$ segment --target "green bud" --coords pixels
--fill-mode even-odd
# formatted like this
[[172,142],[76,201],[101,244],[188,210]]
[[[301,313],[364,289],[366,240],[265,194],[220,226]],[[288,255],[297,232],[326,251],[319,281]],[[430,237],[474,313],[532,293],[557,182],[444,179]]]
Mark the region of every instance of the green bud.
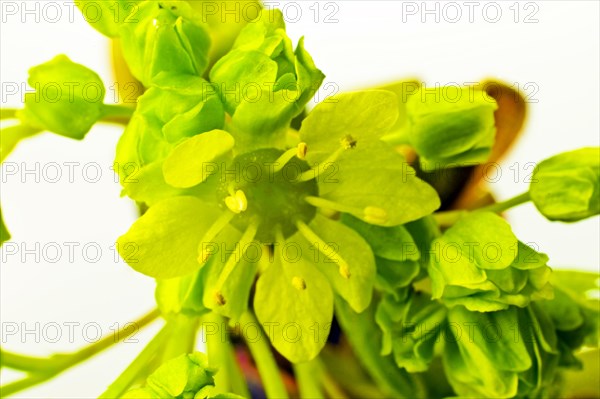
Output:
[[549,279],[552,270],[546,265],[548,258],[545,254],[539,253],[516,239],[508,223],[498,216],[490,212],[478,212],[461,219],[432,244],[429,273],[432,280],[432,295],[434,299],[441,298],[447,306],[463,305],[471,311],[487,312],[506,309],[511,305],[524,307],[534,300],[553,298],[553,291]]
[[543,161],[534,170],[530,187],[530,197],[537,208],[547,219],[568,222],[575,222],[596,215],[600,214],[600,147],[590,147],[560,154]]
[[[305,50],[302,38],[294,52],[290,38],[286,34],[282,13],[278,10],[264,10],[257,19],[246,26],[239,35],[232,50],[215,64],[210,73],[211,82],[215,83],[225,105],[225,109],[232,117],[233,130],[241,134],[261,134],[264,142],[275,132],[288,126],[292,119],[302,111],[305,105],[312,97],[325,77],[315,66],[311,57]],[[253,136],[253,141],[261,139]]]
[[116,0],[110,1],[88,0],[79,0],[74,3],[81,11],[86,19],[94,29],[109,37],[118,37],[120,26],[125,23],[134,23],[138,21],[136,17],[140,1],[142,0]]
[[182,355],[170,360],[163,364],[148,377],[146,386],[142,388],[131,390],[125,394],[124,398],[142,398],[146,399],[161,398],[183,398],[194,397],[198,391],[204,392],[207,387],[214,386],[214,376],[216,371],[208,366],[208,361],[205,354],[195,353]]
[[433,359],[435,343],[439,340],[439,335],[442,331],[441,327],[445,321],[447,311],[445,307],[436,301],[432,301],[428,295],[418,292],[409,291],[405,298],[395,298],[390,295],[384,296],[377,308],[375,319],[383,333],[382,355],[392,354],[398,367],[405,368],[410,372],[417,372],[426,371]]
[[558,358],[557,354],[557,338],[551,323],[546,314],[536,307],[521,309],[513,307],[501,311],[484,313],[467,311],[464,307],[451,308],[448,314],[449,331],[445,341],[443,361],[446,376],[457,396],[466,397],[507,398],[556,397],[542,393],[555,386],[554,378]]
[[137,109],[118,144],[116,161],[122,168],[129,163],[133,163],[138,167],[142,167],[156,160],[164,159],[170,152],[175,144],[186,138],[211,130],[221,128],[224,122],[224,113],[222,105],[211,84],[199,77],[162,75],[155,81],[155,86],[146,91],[139,99]]
[[124,57],[133,75],[147,87],[151,86],[155,78],[161,73],[179,74],[201,76],[208,65],[208,52],[210,48],[210,38],[206,28],[202,23],[199,15],[193,11],[190,5],[184,1],[148,1],[140,3],[135,16],[137,23],[122,23],[120,33]]
[[415,149],[420,157],[421,167],[425,170],[433,170],[439,168],[451,166],[455,167],[469,163],[481,163],[487,161],[494,143],[496,129],[495,125],[494,112],[497,108],[495,100],[488,96],[483,91],[470,88],[463,88],[445,87],[433,89],[421,88],[408,98],[406,108],[409,124],[406,128],[408,136],[407,140]]
[[[201,14],[202,21],[208,25],[212,44],[209,55],[210,63],[213,64],[230,50],[241,30],[251,21],[257,18],[262,8],[260,1],[254,0],[228,0],[216,2],[211,0],[195,0],[190,2],[193,9]],[[230,11],[235,9],[237,12]]]
[[105,109],[103,102],[105,94],[105,88],[100,78],[96,73],[84,66],[73,62],[66,55],[59,55],[50,61],[30,69],[28,83],[35,91],[35,93],[25,93],[25,108],[19,111],[17,115],[21,122],[32,127],[53,132],[68,137],[76,139],[82,139],[95,123],[103,116]]

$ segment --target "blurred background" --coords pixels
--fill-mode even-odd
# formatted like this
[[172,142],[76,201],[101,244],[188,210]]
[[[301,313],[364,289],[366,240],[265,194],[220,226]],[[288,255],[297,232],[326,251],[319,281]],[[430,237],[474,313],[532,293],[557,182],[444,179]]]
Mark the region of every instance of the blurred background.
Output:
[[[521,90],[528,103],[528,119],[518,142],[504,160],[489,189],[502,201],[527,190],[527,180],[537,162],[562,151],[600,145],[599,96],[600,3],[595,1],[475,2],[343,1],[311,1],[281,2],[289,33],[295,41],[304,35],[306,47],[327,77],[317,99],[339,92],[413,78],[428,86],[467,85],[493,77]],[[133,202],[120,196],[120,187],[111,168],[116,144],[123,127],[97,124],[82,143],[46,133],[21,143],[2,165],[1,198],[2,212],[13,239],[3,247],[0,271],[0,316],[3,348],[39,356],[73,350],[135,319],[154,307],[154,281],[136,273],[117,257],[114,242],[137,217]],[[17,2],[3,0],[0,47],[2,107],[19,107],[26,88],[27,70],[62,53],[98,72],[107,86],[107,97],[116,96],[108,40],[89,26],[69,1]],[[600,263],[600,223],[597,217],[577,224],[549,223],[529,203],[506,213],[517,236],[549,255],[552,267],[598,270]],[[136,342],[124,343],[67,372],[51,382],[22,393],[17,397],[96,397],[136,355],[158,326],[154,325],[134,336]],[[2,384],[18,377],[3,371]]]

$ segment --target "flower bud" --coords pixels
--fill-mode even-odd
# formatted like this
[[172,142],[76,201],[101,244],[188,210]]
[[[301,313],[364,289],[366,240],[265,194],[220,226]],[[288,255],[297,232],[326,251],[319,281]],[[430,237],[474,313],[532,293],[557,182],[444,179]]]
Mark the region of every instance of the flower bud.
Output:
[[200,77],[208,65],[208,54],[210,47],[210,38],[207,30],[198,14],[194,12],[189,4],[183,1],[148,1],[139,4],[135,17],[138,22],[122,23],[120,31],[123,54],[132,74],[148,88],[160,73],[183,74],[192,75]]
[[409,123],[407,128],[408,142],[413,146],[420,157],[421,167],[425,170],[433,170],[439,168],[464,165],[466,163],[481,163],[487,160],[493,146],[496,132],[495,126],[494,111],[498,108],[495,100],[488,96],[483,91],[472,88],[463,88],[445,87],[432,89],[422,88],[408,98],[406,106]]
[[537,208],[547,219],[568,222],[575,222],[596,215],[600,214],[600,147],[581,149],[556,155],[540,163],[533,172],[530,188],[530,197]]
[[37,92],[25,94],[25,108],[17,113],[22,123],[37,128],[75,139],[82,139],[91,128],[103,115],[105,107],[103,102],[105,94],[105,88],[100,78],[96,73],[84,66],[73,62],[66,55],[60,55],[49,61],[30,69],[28,83]]
[[432,296],[435,300],[439,298],[450,307],[461,305],[472,311],[487,312],[506,309],[511,305],[525,307],[532,301],[542,299],[550,299],[554,296],[549,280],[551,269],[546,265],[548,257],[544,254],[539,253],[516,239],[509,226],[501,217],[489,212],[479,212],[468,216],[460,220],[432,244],[433,254],[430,259],[430,267],[428,271],[432,280]]
[[[225,105],[225,109],[232,117],[233,128],[238,134],[261,135],[265,140],[289,125],[293,117],[299,114],[305,105],[312,97],[325,77],[315,66],[311,57],[305,50],[302,38],[294,52],[290,38],[286,34],[282,13],[278,10],[263,10],[258,18],[247,25],[239,35],[231,51],[217,62],[210,72],[210,79],[216,86]],[[252,137],[252,141],[261,140],[257,137]]]

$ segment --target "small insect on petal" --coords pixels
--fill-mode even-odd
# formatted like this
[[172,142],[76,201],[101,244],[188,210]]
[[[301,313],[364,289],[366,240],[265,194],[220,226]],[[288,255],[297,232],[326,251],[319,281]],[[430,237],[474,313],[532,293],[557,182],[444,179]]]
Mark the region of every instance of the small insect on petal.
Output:
[[302,291],[306,289],[306,283],[304,279],[300,277],[296,276],[292,278],[292,284],[297,290]]
[[247,209],[247,200],[245,195],[243,191],[237,190],[234,195],[231,195],[225,198],[225,202],[228,208],[233,212],[237,214],[241,213]]
[[224,306],[226,303],[226,301],[224,297],[221,292],[217,291],[216,293],[215,291],[215,299],[216,303],[220,306]]
[[383,209],[378,207],[368,206],[364,210],[364,220],[369,223],[383,225],[389,220],[387,212]]
[[340,141],[343,148],[346,149],[352,149],[356,147],[357,143],[357,141],[350,135],[345,135]]

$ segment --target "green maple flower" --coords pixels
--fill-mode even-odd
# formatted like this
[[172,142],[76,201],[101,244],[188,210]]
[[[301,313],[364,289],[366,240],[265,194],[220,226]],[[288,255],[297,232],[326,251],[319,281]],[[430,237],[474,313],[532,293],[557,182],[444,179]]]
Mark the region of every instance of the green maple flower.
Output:
[[485,312],[507,309],[511,305],[525,307],[533,300],[552,298],[552,287],[549,281],[551,270],[547,265],[548,257],[544,254],[539,253],[516,239],[508,223],[494,213],[488,212],[477,212],[460,220],[432,244],[433,255],[430,260],[429,274],[432,280],[432,295],[434,299],[440,298],[449,306],[462,305],[470,310]]
[[448,335],[445,340],[443,360],[446,375],[454,391],[461,397],[518,398],[545,397],[542,393],[552,389],[555,384],[554,378],[558,362],[557,337],[551,321],[546,314],[535,305],[522,309],[512,306],[505,310],[485,313],[471,312],[460,305],[449,310],[448,317]]
[[[201,282],[204,306],[236,320],[246,310],[251,286],[260,266],[261,270],[254,297],[254,308],[260,322],[298,327],[299,342],[291,343],[277,334],[270,335],[273,345],[293,362],[313,358],[324,345],[333,313],[333,292],[345,299],[355,311],[363,311],[370,303],[375,277],[375,259],[369,244],[352,228],[325,216],[337,212],[349,214],[366,223],[382,226],[395,226],[417,219],[434,211],[440,204],[435,190],[416,178],[402,157],[380,139],[396,118],[396,96],[387,91],[366,91],[340,95],[331,102],[319,104],[304,121],[295,146],[289,149],[266,148],[246,150],[225,130],[214,130],[185,139],[178,144],[153,172],[163,183],[154,190],[163,190],[164,185],[171,186],[170,197],[155,202],[119,241],[119,249],[135,244],[138,250],[132,259],[123,249],[122,255],[134,269],[158,279],[178,279],[187,286]],[[147,188],[137,200],[156,199],[152,188]],[[315,340],[314,327],[319,326],[323,333]]]

